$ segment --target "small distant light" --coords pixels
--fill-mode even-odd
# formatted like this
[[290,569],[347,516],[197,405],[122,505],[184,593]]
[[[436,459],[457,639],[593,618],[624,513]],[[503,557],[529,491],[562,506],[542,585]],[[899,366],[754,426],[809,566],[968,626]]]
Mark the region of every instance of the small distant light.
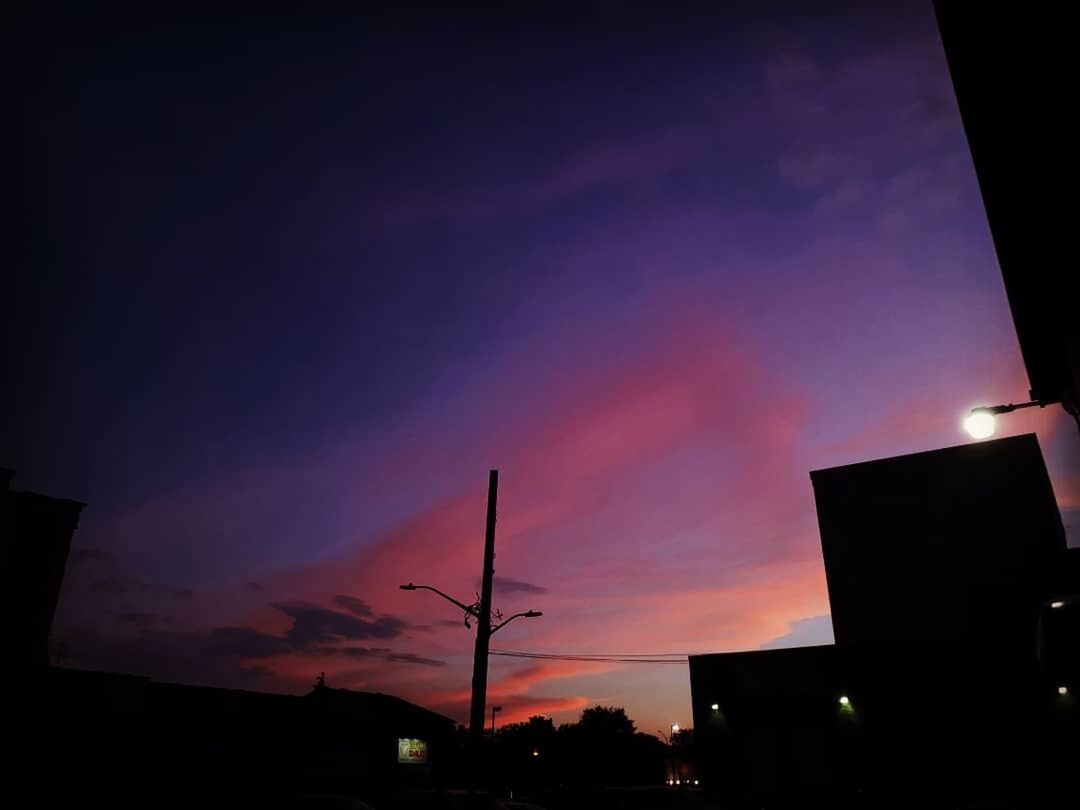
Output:
[[681,781],[679,780],[675,780],[675,785],[681,785]]
[[1058,694],[1064,696],[1068,694],[1068,688],[1065,686],[1059,686],[1057,689]]
[[532,756],[534,757],[538,757],[539,755],[539,751],[535,749],[532,752]]
[[672,732],[676,733],[680,731],[680,726],[676,723],[677,724],[672,724],[671,728]]
[[699,781],[700,780],[696,779],[692,782],[695,786],[699,785]]
[[1050,603],[1050,607],[1053,609],[1059,609],[1065,606],[1065,602],[1063,601],[1057,600]]
[[674,784],[674,780],[670,779],[668,779],[666,783],[668,784],[666,785],[673,786]]
[[844,695],[839,697],[839,704],[846,707],[850,705],[850,700],[848,696]]
[[719,711],[720,707],[721,706],[717,703],[713,703],[710,707],[712,711]]

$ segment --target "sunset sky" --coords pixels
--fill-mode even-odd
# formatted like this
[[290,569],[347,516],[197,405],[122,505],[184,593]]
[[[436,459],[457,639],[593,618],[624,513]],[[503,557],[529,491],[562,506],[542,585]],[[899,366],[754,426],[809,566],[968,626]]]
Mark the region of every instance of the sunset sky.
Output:
[[[85,501],[54,632],[54,657],[64,665],[142,673],[166,680],[303,692],[323,670],[330,685],[393,693],[465,721],[473,639],[451,605],[398,584],[427,582],[470,602],[479,583],[488,469],[500,469],[496,606],[545,613],[500,631],[493,647],[549,653],[693,653],[829,642],[832,638],[809,470],[961,443],[960,418],[970,406],[1027,400],[1028,385],[930,4],[873,4],[812,15],[731,3],[724,15],[611,12],[586,16],[394,15],[353,20],[48,20],[39,57],[34,139],[41,180],[27,208],[37,216],[36,275],[24,282],[16,435],[5,437],[3,465],[17,467],[16,487]],[[596,703],[624,706],[644,732],[690,722],[688,668],[493,658],[490,693],[504,723],[544,713],[563,723]],[[1071,541],[1080,546],[1080,481],[1074,427],[1060,410],[1028,410],[1002,420],[1003,434],[1037,432]]]

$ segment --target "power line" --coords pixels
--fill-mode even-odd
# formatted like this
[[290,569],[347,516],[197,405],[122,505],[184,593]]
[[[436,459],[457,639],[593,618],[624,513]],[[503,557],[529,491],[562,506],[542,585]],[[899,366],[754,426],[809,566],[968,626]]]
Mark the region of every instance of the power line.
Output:
[[677,653],[655,654],[565,654],[504,650],[490,650],[490,654],[499,656],[539,660],[559,660],[583,662],[688,665],[688,658]]
[[593,658],[687,658],[691,656],[698,656],[699,652],[537,652],[533,650],[501,650],[490,650],[494,652],[507,652],[520,653],[524,656],[589,656]]

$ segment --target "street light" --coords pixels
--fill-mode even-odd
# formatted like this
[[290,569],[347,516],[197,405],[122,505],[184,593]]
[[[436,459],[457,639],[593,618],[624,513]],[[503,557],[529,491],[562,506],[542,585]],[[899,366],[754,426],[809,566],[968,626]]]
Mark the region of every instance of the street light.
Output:
[[483,561],[480,583],[480,592],[475,603],[467,604],[454,598],[432,586],[410,583],[399,586],[403,591],[425,590],[431,591],[463,611],[465,626],[471,629],[471,620],[477,623],[474,651],[469,723],[470,745],[473,750],[474,764],[473,783],[479,779],[478,760],[483,738],[484,727],[490,638],[493,633],[518,617],[534,618],[543,615],[538,610],[515,614],[504,620],[500,612],[492,608],[494,577],[495,541],[497,509],[498,470],[492,469],[489,473]]
[[490,632],[493,634],[516,618],[520,617],[533,618],[537,618],[543,616],[542,611],[535,611],[532,610],[512,615],[498,624],[493,626]]
[[464,622],[467,628],[471,628],[468,617],[479,618],[479,609],[477,605],[467,605],[457,600],[438,589],[431,586],[408,583],[399,586],[401,590],[409,591],[426,590],[433,592],[463,610],[466,615]]
[[[464,612],[464,623],[466,627],[471,629],[470,619],[477,621],[477,628],[478,648],[482,645],[484,661],[486,661],[489,637],[518,617],[538,618],[543,616],[543,612],[532,610],[516,613],[503,620],[501,611],[488,611],[488,618],[487,622],[480,621],[483,614],[482,599],[469,606],[433,586],[411,583],[399,585],[400,590],[409,591],[426,590],[434,593],[457,607]],[[478,660],[481,656],[479,650],[474,658]],[[497,625],[493,622],[497,619],[501,619]],[[479,714],[483,717],[483,705]],[[474,660],[474,672],[476,668],[476,660]]]
[[984,409],[973,409],[965,418],[963,424],[964,428],[972,438],[979,439],[989,438],[994,433],[995,425],[995,415]]
[[963,421],[964,428],[974,439],[984,439],[993,435],[995,428],[995,419],[997,415],[1011,412],[1020,409],[1034,407],[1045,408],[1052,401],[1031,401],[1025,403],[978,407],[971,410]]

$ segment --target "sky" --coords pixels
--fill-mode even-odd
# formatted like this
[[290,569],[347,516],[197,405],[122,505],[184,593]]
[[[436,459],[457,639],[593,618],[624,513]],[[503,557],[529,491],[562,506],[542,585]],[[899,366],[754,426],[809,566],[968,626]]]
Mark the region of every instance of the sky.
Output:
[[[175,681],[288,692],[305,692],[322,671],[329,685],[393,693],[465,721],[473,643],[459,611],[429,593],[399,591],[401,582],[427,583],[472,602],[480,573],[488,469],[500,469],[495,601],[503,613],[543,610],[498,632],[494,648],[558,654],[685,654],[828,643],[832,637],[809,470],[963,443],[959,419],[972,406],[1026,400],[1028,384],[929,2],[797,11],[775,4],[726,4],[722,12],[387,14],[350,18],[53,17],[37,20],[27,132],[33,190],[23,207],[33,272],[21,274],[15,422],[0,447],[19,487],[84,501],[54,629],[54,661]],[[567,723],[592,704],[621,705],[645,732],[691,722],[687,667],[492,658],[489,695],[508,723],[541,713]],[[1071,541],[1079,545],[1080,483],[1074,429],[1059,408],[1010,414],[1002,435],[1037,432]]]

